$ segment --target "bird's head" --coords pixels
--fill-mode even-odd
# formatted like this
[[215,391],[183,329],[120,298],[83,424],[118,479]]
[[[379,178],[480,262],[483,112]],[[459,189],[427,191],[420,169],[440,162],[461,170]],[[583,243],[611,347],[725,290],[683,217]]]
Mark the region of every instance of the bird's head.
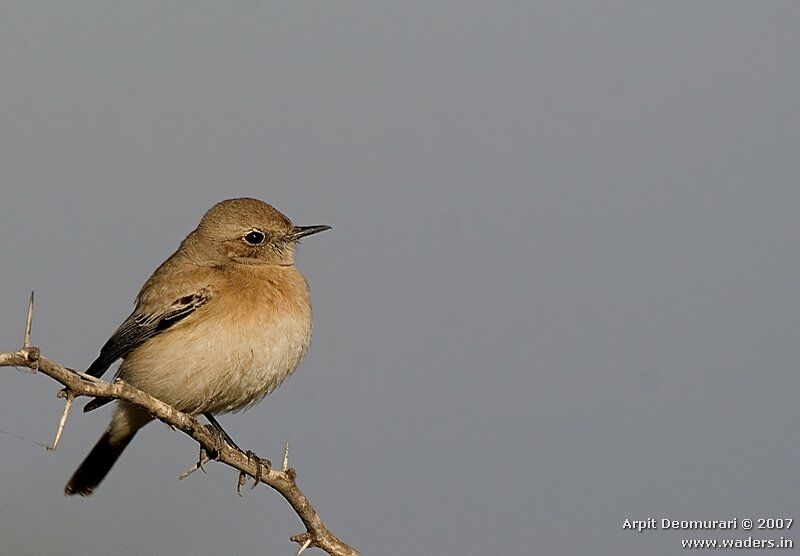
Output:
[[296,243],[300,238],[330,229],[330,226],[323,225],[311,226],[294,226],[288,217],[267,203],[253,198],[238,198],[223,201],[218,203],[205,213],[198,226],[185,240],[191,244],[185,246],[195,253],[202,253],[203,264],[220,265],[229,263],[251,265],[294,265]]

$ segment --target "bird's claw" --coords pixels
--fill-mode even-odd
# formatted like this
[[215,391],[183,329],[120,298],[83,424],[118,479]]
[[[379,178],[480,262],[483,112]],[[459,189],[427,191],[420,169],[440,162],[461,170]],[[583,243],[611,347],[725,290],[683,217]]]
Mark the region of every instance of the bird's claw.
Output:
[[271,469],[271,462],[268,460],[259,457],[251,451],[249,449],[246,453],[249,459],[255,459],[257,468],[254,483],[251,488],[251,490],[255,489],[257,485],[263,481],[263,470],[266,469],[266,473],[269,473]]
[[[271,469],[271,462],[258,456],[249,449],[245,453],[249,460],[254,460],[256,463],[256,471],[253,484],[250,488],[251,491],[263,481],[264,468],[268,474]],[[241,498],[243,495],[241,489],[246,483],[247,474],[242,471],[239,475],[237,483],[237,493]]]
[[244,471],[240,471],[238,477],[236,490],[239,497],[243,497],[242,488],[246,483],[246,479],[247,475]]

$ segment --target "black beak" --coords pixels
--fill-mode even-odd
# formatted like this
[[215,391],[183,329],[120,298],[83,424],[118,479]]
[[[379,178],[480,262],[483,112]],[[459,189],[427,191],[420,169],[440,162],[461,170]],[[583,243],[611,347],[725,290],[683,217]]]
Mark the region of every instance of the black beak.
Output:
[[314,226],[296,226],[293,228],[292,239],[295,240],[331,229],[331,227],[326,225],[318,225]]

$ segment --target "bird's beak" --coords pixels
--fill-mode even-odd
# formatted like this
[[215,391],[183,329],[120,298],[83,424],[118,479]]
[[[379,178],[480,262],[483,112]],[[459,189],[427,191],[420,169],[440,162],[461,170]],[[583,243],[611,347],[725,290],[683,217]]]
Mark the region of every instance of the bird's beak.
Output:
[[296,226],[293,228],[292,239],[295,240],[331,229],[331,226],[323,225],[317,225],[313,226]]

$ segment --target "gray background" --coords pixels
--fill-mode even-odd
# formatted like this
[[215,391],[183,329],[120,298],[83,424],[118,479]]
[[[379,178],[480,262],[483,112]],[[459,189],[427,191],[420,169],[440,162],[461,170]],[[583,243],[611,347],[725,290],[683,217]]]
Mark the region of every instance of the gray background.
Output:
[[[305,241],[298,260],[312,287],[316,321],[311,352],[294,377],[255,410],[221,419],[240,443],[278,461],[284,439],[290,437],[301,483],[333,530],[368,554],[674,554],[686,532],[623,532],[622,520],[629,518],[720,519],[768,516],[800,517],[798,417],[800,170],[800,6],[795,2],[545,3],[141,3],[1,3],[0,8],[0,337],[3,350],[19,347],[28,291],[38,292],[34,338],[48,357],[83,368],[121,320],[142,283],[215,201],[244,194],[268,200],[300,224],[330,223],[335,230]],[[49,454],[30,441],[49,443],[62,407],[51,380],[6,369],[0,375],[0,428],[29,440],[0,434],[0,551],[4,554],[293,554],[288,536],[302,528],[283,500],[265,488],[238,499],[235,473],[218,465],[181,483],[176,476],[197,457],[194,443],[160,425],[149,425],[90,500],[66,499],[60,489],[107,423],[108,411],[73,415],[58,453]]]

